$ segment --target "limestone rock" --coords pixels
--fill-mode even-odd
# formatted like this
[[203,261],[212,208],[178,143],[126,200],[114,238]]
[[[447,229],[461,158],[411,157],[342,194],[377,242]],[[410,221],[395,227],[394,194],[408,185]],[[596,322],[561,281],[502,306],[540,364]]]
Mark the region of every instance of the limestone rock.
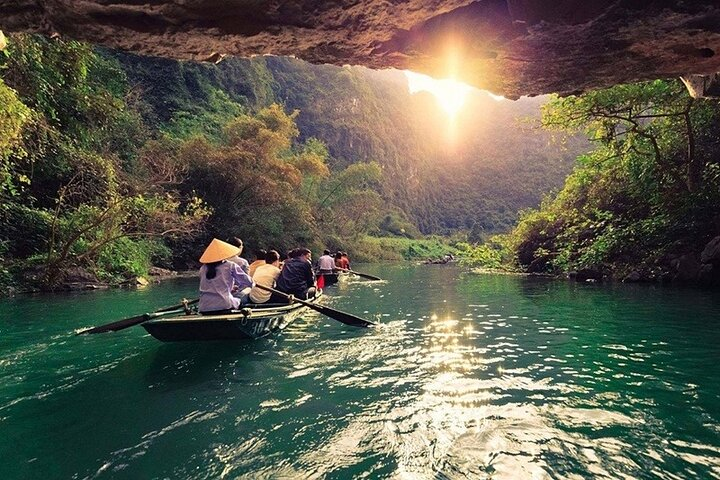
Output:
[[711,284],[717,281],[718,274],[718,270],[711,264],[702,264],[699,270],[698,275],[698,279],[701,283],[706,284]]
[[148,272],[150,276],[160,276],[164,277],[169,276],[173,276],[177,275],[177,272],[159,267],[151,267]]
[[69,267],[63,272],[62,276],[63,282],[68,284],[73,283],[98,283],[99,281],[97,277],[92,273],[81,267]]
[[708,75],[690,75],[685,77],[681,77],[681,79],[687,88],[692,97],[697,98],[720,97],[720,72]]
[[675,262],[675,266],[677,270],[675,280],[683,281],[686,282],[695,281],[697,278],[701,268],[701,264],[698,260],[697,255],[692,253],[688,253],[678,258]]
[[702,252],[700,259],[701,263],[706,264],[720,265],[720,236],[717,236],[710,241],[705,247]]
[[641,275],[638,271],[634,270],[629,273],[623,280],[623,282],[628,283],[636,283],[641,281],[642,280],[642,276]]
[[510,98],[554,92],[568,94],[630,81],[683,76],[697,83],[696,75],[712,75],[720,70],[720,3],[716,1],[684,0],[619,0],[610,2],[599,0],[481,0],[410,0],[399,2],[372,0],[340,0],[329,2],[310,0],[271,1],[267,0],[162,0],[143,2],[131,0],[0,0],[0,28],[7,32],[28,31],[83,40],[140,53],[184,59],[219,61],[226,55],[293,55],[313,63],[358,64],[373,68],[409,69],[439,77],[451,76]]

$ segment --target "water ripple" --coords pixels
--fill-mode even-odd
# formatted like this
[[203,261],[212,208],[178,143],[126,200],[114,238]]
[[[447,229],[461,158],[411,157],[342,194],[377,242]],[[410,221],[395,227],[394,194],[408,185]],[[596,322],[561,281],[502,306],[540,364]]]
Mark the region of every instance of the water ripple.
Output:
[[[96,322],[68,314],[55,326],[5,325],[12,343],[0,351],[0,421],[6,438],[0,441],[0,457],[14,459],[8,478],[38,478],[51,472],[61,478],[367,478],[437,479],[474,478],[720,478],[720,322],[713,322],[719,301],[700,292],[675,293],[571,284],[506,276],[462,276],[455,268],[377,267],[387,283],[343,282],[326,299],[330,306],[380,319],[380,328],[356,330],[310,311],[278,336],[252,343],[160,345],[141,331],[69,341],[67,331]],[[83,437],[83,448],[73,447]]]

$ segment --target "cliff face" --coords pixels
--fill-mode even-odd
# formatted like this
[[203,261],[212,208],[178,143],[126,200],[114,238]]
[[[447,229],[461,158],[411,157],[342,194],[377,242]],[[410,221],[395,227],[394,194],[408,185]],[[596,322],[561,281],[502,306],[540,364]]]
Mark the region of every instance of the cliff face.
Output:
[[410,69],[440,77],[452,76],[510,98],[554,92],[566,94],[624,82],[654,78],[686,76],[699,96],[711,94],[717,88],[717,77],[696,77],[720,72],[720,4],[716,1],[678,0],[617,0],[613,2],[598,0],[487,0],[471,2],[464,0],[338,0],[330,2],[317,0],[0,0],[0,28],[7,32],[26,31],[65,36],[150,55],[187,59],[217,61],[225,55],[293,55],[313,63],[358,64],[374,68]]

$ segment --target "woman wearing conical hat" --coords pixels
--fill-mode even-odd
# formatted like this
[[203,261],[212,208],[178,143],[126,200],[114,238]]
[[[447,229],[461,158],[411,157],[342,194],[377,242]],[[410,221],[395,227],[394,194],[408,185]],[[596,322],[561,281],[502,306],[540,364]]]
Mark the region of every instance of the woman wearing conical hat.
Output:
[[202,313],[208,313],[240,308],[242,297],[233,296],[233,291],[247,292],[254,284],[251,278],[236,264],[226,260],[239,254],[241,250],[237,247],[217,239],[213,239],[202,255],[199,261],[203,264],[200,269],[200,296],[198,309]]

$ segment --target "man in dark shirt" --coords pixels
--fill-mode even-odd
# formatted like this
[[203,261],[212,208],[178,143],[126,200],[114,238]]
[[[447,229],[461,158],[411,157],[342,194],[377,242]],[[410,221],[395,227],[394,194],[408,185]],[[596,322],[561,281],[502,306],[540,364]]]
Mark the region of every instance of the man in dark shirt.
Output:
[[[291,252],[291,258],[285,262],[276,283],[278,290],[295,296],[300,299],[307,299],[315,296],[315,279],[312,268],[311,261],[311,251],[306,248],[298,248]],[[275,299],[270,300],[275,304]]]

